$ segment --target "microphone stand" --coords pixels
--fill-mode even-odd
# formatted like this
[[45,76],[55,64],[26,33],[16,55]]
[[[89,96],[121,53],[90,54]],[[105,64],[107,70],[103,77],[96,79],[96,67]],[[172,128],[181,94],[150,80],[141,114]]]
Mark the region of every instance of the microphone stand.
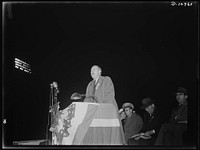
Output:
[[[52,119],[51,115],[48,111],[48,120],[46,132],[46,145],[51,145],[51,142],[52,136],[53,135],[49,134],[50,133],[49,129],[51,125]],[[50,88],[49,99],[49,108],[47,109],[50,109],[52,105],[53,101],[53,88],[52,84],[50,84]]]
[[49,125],[51,128],[51,126],[54,122],[56,118],[57,112],[58,114],[59,106],[59,102],[57,102],[57,93],[59,93],[58,87],[54,85],[56,84],[54,84],[56,82],[52,82],[54,83],[52,84],[50,84],[51,90],[50,88],[49,104],[48,120],[47,131],[46,140],[47,138],[47,143],[48,145],[52,145],[53,143],[52,141],[54,140],[52,139],[54,135],[54,134],[52,131],[51,134],[47,134],[51,131],[49,131]]

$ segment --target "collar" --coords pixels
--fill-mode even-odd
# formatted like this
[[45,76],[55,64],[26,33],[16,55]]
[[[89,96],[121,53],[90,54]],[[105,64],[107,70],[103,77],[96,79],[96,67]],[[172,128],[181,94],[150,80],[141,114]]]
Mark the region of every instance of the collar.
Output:
[[187,101],[186,99],[184,103],[179,103],[179,106],[186,105],[187,105]]
[[96,85],[96,83],[97,83],[101,76],[99,77],[98,78],[94,80]]

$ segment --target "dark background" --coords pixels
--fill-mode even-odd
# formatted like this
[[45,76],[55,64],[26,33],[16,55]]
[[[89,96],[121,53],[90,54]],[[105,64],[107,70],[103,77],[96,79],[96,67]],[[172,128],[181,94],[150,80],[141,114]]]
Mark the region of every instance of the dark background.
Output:
[[[198,69],[199,65],[198,60],[199,56],[198,45],[198,5],[194,1],[192,6],[172,6],[170,2],[144,2],[120,3],[111,3],[10,3],[4,7],[3,28],[3,87],[3,117],[8,122],[4,125],[3,132],[5,139],[5,143],[9,145],[14,141],[45,139],[48,120],[50,85],[53,81],[57,81],[60,92],[57,97],[62,110],[71,104],[70,96],[75,92],[84,94],[86,90],[87,85],[92,79],[90,75],[90,68],[95,64],[99,65],[102,69],[102,75],[110,76],[114,84],[115,90],[115,97],[120,109],[124,102],[130,102],[134,104],[136,112],[140,113],[141,99],[148,97],[153,97],[156,101],[156,105],[162,110],[163,116],[163,121],[167,121],[172,108],[177,105],[176,98],[171,94],[176,91],[178,86],[183,86],[188,90],[189,96],[188,100],[189,104],[189,124],[192,132],[196,130],[198,118],[198,94]],[[14,58],[18,58],[30,64],[32,71],[32,75],[14,68]],[[194,143],[196,142],[196,134],[192,134],[191,138]]]

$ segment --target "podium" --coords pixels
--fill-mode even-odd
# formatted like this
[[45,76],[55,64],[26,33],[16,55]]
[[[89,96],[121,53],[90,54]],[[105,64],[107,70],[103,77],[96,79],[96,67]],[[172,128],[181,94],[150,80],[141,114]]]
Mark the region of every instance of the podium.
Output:
[[120,120],[119,119],[118,111],[113,104],[103,103],[100,104],[98,103],[76,102],[74,102],[64,109],[59,111],[59,116],[58,114],[57,122],[51,126],[50,130],[53,134],[52,139],[52,145],[123,145],[125,144],[123,128]]

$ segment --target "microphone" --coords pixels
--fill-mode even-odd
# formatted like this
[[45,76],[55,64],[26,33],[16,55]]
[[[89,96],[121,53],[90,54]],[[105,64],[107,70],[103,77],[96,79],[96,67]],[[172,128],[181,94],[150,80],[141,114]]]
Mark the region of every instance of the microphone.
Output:
[[59,87],[58,86],[57,82],[54,82],[52,83],[55,88]]
[[59,94],[59,91],[57,82],[52,82],[54,83],[50,84],[50,86],[55,88]]

